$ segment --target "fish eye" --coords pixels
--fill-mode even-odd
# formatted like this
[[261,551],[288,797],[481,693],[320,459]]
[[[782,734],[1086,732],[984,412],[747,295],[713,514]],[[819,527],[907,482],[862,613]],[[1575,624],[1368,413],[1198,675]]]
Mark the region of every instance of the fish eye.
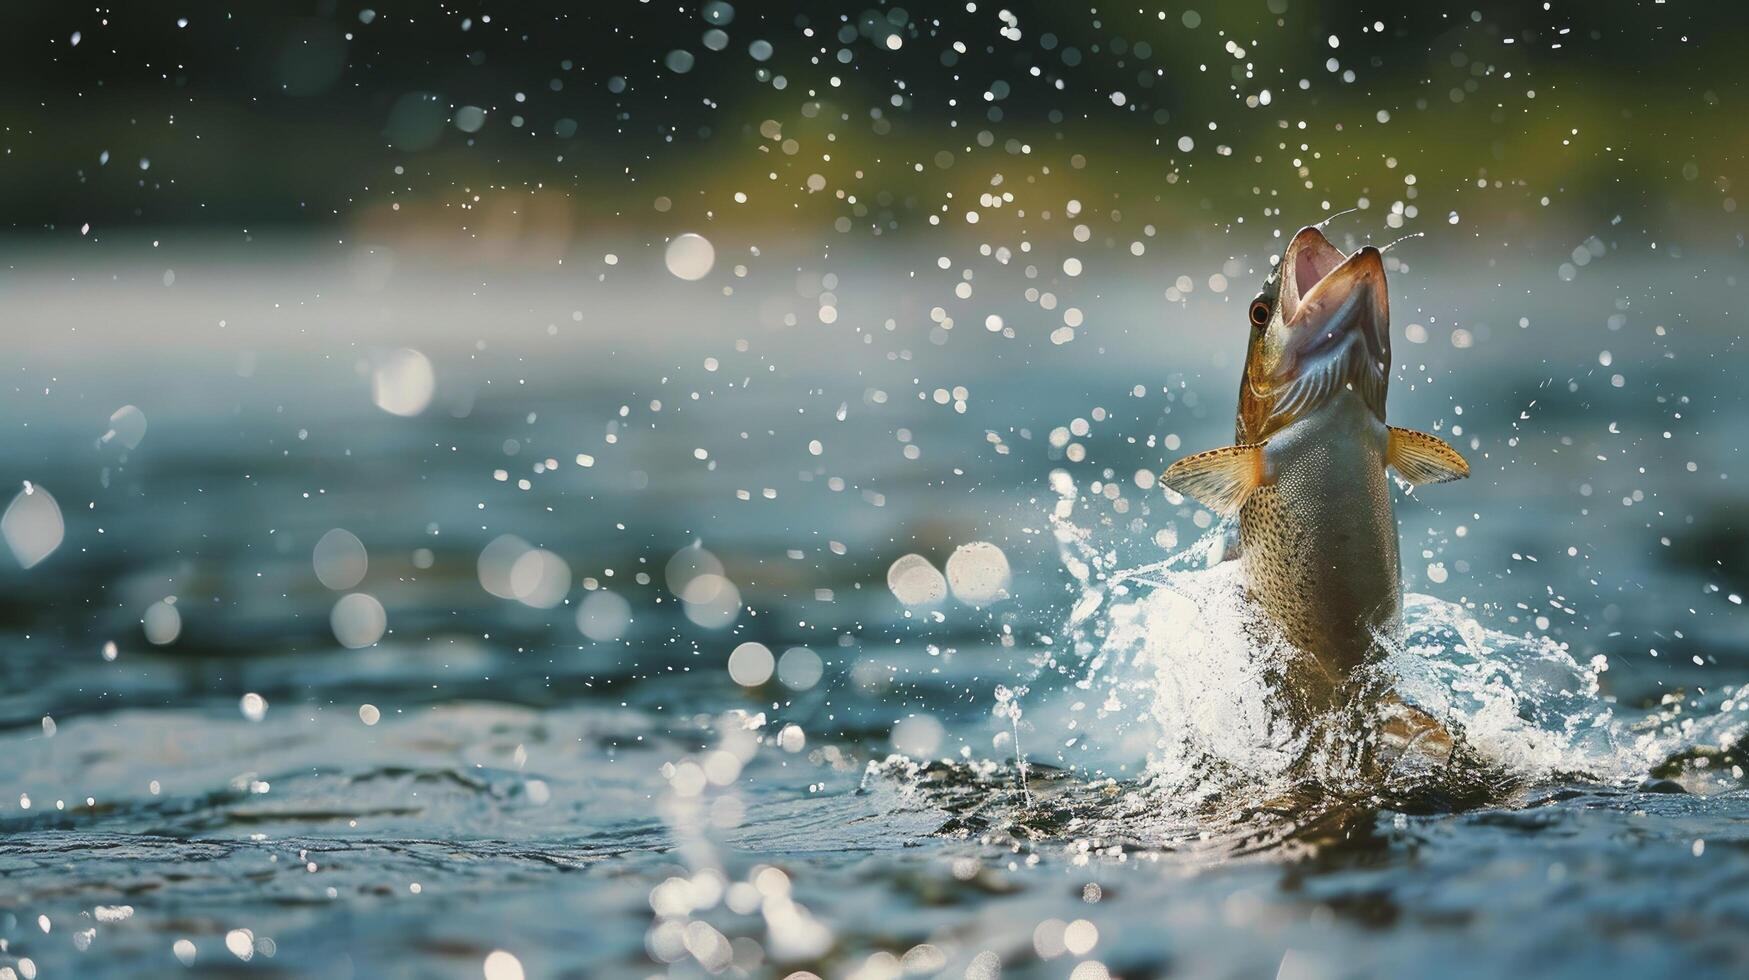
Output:
[[1259,299],[1253,302],[1250,308],[1249,317],[1251,322],[1254,326],[1261,327],[1267,324],[1270,318],[1270,306],[1266,301]]

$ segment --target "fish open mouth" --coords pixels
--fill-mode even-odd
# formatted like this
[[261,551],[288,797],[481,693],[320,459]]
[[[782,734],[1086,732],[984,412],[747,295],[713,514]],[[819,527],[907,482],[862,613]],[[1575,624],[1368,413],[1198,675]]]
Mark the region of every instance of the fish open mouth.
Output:
[[1290,324],[1297,318],[1304,299],[1328,278],[1330,274],[1344,264],[1348,257],[1336,247],[1315,227],[1309,226],[1300,230],[1291,241],[1282,261],[1283,277],[1282,285],[1283,319]]
[[1304,337],[1302,352],[1307,355],[1336,346],[1358,333],[1367,347],[1369,358],[1383,370],[1389,363],[1389,320],[1387,284],[1380,250],[1367,245],[1348,256],[1328,241],[1319,229],[1309,226],[1297,232],[1283,259],[1282,312],[1284,321],[1295,330],[1317,330],[1317,335]]
[[1280,374],[1282,386],[1273,414],[1290,418],[1308,410],[1343,388],[1354,389],[1381,418],[1390,360],[1389,319],[1386,278],[1380,250],[1367,245],[1349,256],[1328,241],[1317,227],[1304,227],[1294,236],[1282,261],[1282,318],[1288,333]]

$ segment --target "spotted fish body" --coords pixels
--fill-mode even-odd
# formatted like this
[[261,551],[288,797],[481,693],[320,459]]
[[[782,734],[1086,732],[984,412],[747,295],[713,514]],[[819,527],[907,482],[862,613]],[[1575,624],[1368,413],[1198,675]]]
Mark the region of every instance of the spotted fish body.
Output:
[[1397,531],[1384,465],[1385,428],[1354,398],[1344,398],[1329,410],[1286,427],[1273,437],[1265,453],[1275,481],[1252,492],[1239,512],[1240,552],[1249,591],[1295,646],[1313,654],[1329,676],[1305,680],[1333,684],[1368,655],[1375,633],[1394,634],[1402,612]]
[[1302,700],[1324,700],[1377,651],[1377,638],[1400,632],[1401,594],[1398,538],[1386,468],[1393,467],[1410,483],[1442,482],[1467,475],[1467,466],[1455,450],[1431,435],[1387,426],[1384,411],[1390,365],[1388,298],[1381,254],[1369,246],[1347,257],[1313,227],[1300,230],[1249,309],[1251,330],[1236,422],[1236,445],[1182,459],[1165,472],[1166,485],[1238,520],[1239,555],[1249,593],[1294,645],[1311,656],[1293,678]]

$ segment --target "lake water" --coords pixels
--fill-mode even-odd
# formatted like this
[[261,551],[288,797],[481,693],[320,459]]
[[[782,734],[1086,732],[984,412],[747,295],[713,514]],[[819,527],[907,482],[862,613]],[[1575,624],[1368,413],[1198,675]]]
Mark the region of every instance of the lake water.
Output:
[[1472,250],[1411,243],[1394,252],[1392,423],[1439,432],[1470,458],[1472,479],[1397,495],[1411,639],[1388,663],[1403,696],[1459,724],[1468,742],[1463,770],[1411,774],[1388,787],[1304,794],[1272,767],[1265,651],[1247,641],[1234,583],[1196,565],[1209,519],[1145,483],[1171,458],[1229,442],[1245,309],[1268,244],[1233,240],[1258,256],[1112,252],[1071,281],[1052,258],[916,255],[901,244],[851,251],[717,244],[716,272],[700,283],[669,276],[659,246],[611,242],[534,263],[330,242],[130,243],[98,251],[12,252],[0,277],[9,381],[0,391],[5,493],[52,494],[65,537],[31,569],[0,555],[0,976],[169,975],[181,970],[367,977],[689,975],[1208,977],[1739,975],[1749,960],[1749,804],[1736,743],[1749,725],[1742,437],[1741,251],[1687,255],[1598,243],[1593,262],[1560,272],[1577,241]]

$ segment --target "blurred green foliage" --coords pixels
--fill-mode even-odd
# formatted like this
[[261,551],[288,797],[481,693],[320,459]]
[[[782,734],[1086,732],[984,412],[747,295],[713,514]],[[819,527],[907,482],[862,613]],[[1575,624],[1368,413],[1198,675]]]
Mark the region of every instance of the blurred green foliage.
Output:
[[913,5],[826,2],[794,5],[332,2],[284,5],[142,3],[108,11],[42,2],[11,8],[0,45],[7,98],[0,105],[0,204],[15,235],[101,226],[311,226],[364,222],[385,207],[465,231],[475,196],[538,194],[543,206],[565,209],[564,228],[635,228],[653,219],[658,196],[688,218],[803,228],[840,218],[876,234],[959,217],[960,203],[1022,180],[1059,194],[1134,203],[1193,224],[1281,223],[1356,203],[1461,210],[1510,234],[1552,219],[1588,224],[1617,215],[1643,226],[1735,235],[1735,200],[1749,142],[1740,51],[1749,21],[1744,5],[1703,3],[1401,4],[1272,0],[1116,8],[1056,3]]

